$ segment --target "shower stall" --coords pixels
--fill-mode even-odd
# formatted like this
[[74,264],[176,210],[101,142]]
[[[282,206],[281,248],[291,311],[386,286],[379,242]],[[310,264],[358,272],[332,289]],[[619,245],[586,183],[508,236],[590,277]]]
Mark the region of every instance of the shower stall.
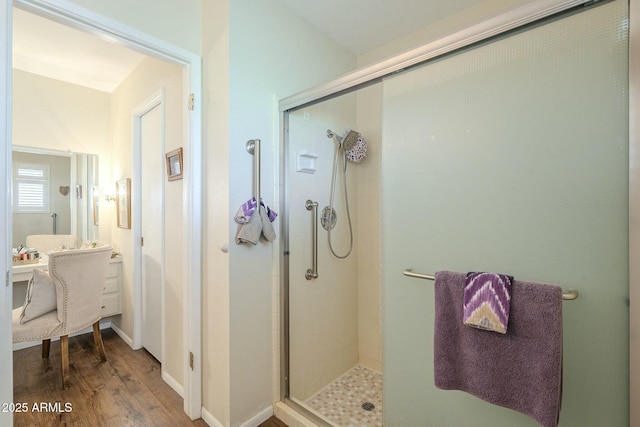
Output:
[[[365,93],[353,93],[292,112],[288,115],[290,145],[287,149],[287,202],[291,214],[287,219],[289,247],[288,299],[289,303],[289,387],[292,400],[320,414],[334,413],[334,423],[346,422],[333,401],[328,400],[327,394],[340,393],[341,387],[332,384],[337,380],[356,382],[363,392],[348,406],[359,405],[363,421],[381,420],[381,334],[380,295],[381,291],[379,181],[380,152],[379,148],[380,134],[379,121],[369,125],[358,117],[358,104]],[[345,158],[349,151],[353,153],[358,143],[358,132],[368,144],[367,157],[357,163]],[[305,274],[314,263],[314,255],[317,259],[316,278]],[[364,91],[380,101],[378,86]],[[307,200],[317,203],[317,208],[307,210]],[[361,408],[362,404],[376,406],[366,411]],[[346,395],[342,395],[341,400],[345,403]],[[312,237],[317,231],[317,240]]]
[[[628,19],[627,2],[617,0],[587,6],[571,1],[549,10],[545,19],[515,19],[512,27],[483,38],[469,37],[468,43],[436,42],[427,53],[390,70],[374,69],[368,79],[356,73],[348,90],[340,80],[332,90],[321,87],[283,101],[284,256],[282,265],[283,323],[282,392],[285,403],[327,424],[348,426],[473,425],[480,418],[485,425],[536,425],[528,416],[489,404],[467,394],[435,389],[433,375],[434,284],[402,275],[407,270],[430,275],[439,270],[502,272],[523,280],[553,283],[580,291],[581,299],[564,304],[564,384],[560,425],[626,425],[628,421],[627,291],[628,269]],[[338,163],[340,138],[353,138],[352,129],[367,142],[366,158],[359,163]],[[322,226],[336,222],[330,233]]]

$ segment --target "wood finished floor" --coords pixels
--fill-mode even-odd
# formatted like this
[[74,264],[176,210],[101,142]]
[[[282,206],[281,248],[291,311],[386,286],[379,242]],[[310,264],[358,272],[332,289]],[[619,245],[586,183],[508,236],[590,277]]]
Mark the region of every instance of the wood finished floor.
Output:
[[[208,426],[202,419],[192,421],[183,413],[183,399],[160,378],[160,364],[145,350],[133,350],[111,329],[104,329],[102,335],[108,362],[100,362],[91,333],[69,338],[70,372],[70,388],[62,391],[60,365],[60,342],[52,342],[49,360],[41,359],[41,345],[14,352],[14,403],[25,403],[28,411],[14,413],[14,426],[46,427],[75,427],[168,426]],[[274,416],[258,427],[288,427]],[[34,405],[44,410],[34,412]]]
[[[14,413],[14,426],[48,427],[65,426],[73,427],[96,426],[114,427],[127,426],[208,426],[202,419],[192,421],[184,414],[182,398],[161,379],[159,363],[145,350],[133,351],[112,329],[104,329],[102,333],[108,362],[100,362],[91,333],[69,338],[70,378],[69,390],[62,390],[60,367],[60,342],[52,342],[49,360],[41,359],[41,345],[14,352],[14,403],[27,403],[28,411]],[[42,412],[33,410],[35,404],[39,408],[42,403],[49,406]]]
[[260,424],[258,427],[287,427],[287,424],[278,419],[274,416],[273,416],[266,421]]

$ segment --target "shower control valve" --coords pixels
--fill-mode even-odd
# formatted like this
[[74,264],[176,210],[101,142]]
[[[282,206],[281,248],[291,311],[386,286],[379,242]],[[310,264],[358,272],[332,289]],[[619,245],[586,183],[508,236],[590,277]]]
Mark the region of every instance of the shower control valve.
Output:
[[322,227],[326,230],[332,229],[336,226],[337,218],[336,211],[329,206],[325,206],[322,212],[321,219],[321,223]]

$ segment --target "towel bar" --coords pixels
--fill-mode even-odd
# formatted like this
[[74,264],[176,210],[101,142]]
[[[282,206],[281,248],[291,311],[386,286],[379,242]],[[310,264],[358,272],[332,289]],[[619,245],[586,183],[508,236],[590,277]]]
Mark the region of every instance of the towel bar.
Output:
[[[435,277],[433,275],[429,275],[417,273],[415,273],[410,270],[405,270],[403,273],[404,275],[409,277],[430,280],[435,280]],[[579,294],[576,290],[571,289],[562,295],[562,300],[574,300],[578,298]]]

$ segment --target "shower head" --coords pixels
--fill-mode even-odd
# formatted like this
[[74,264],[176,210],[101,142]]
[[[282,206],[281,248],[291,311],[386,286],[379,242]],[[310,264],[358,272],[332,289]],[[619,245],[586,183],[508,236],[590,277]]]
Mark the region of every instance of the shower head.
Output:
[[352,130],[350,130],[343,138],[341,142],[343,150],[348,151],[352,150],[354,148],[358,141],[359,134],[356,132]]
[[348,151],[354,148],[358,141],[359,134],[353,130],[349,130],[347,134],[343,138],[328,128],[327,133],[327,138],[335,138],[339,145],[344,151]]

